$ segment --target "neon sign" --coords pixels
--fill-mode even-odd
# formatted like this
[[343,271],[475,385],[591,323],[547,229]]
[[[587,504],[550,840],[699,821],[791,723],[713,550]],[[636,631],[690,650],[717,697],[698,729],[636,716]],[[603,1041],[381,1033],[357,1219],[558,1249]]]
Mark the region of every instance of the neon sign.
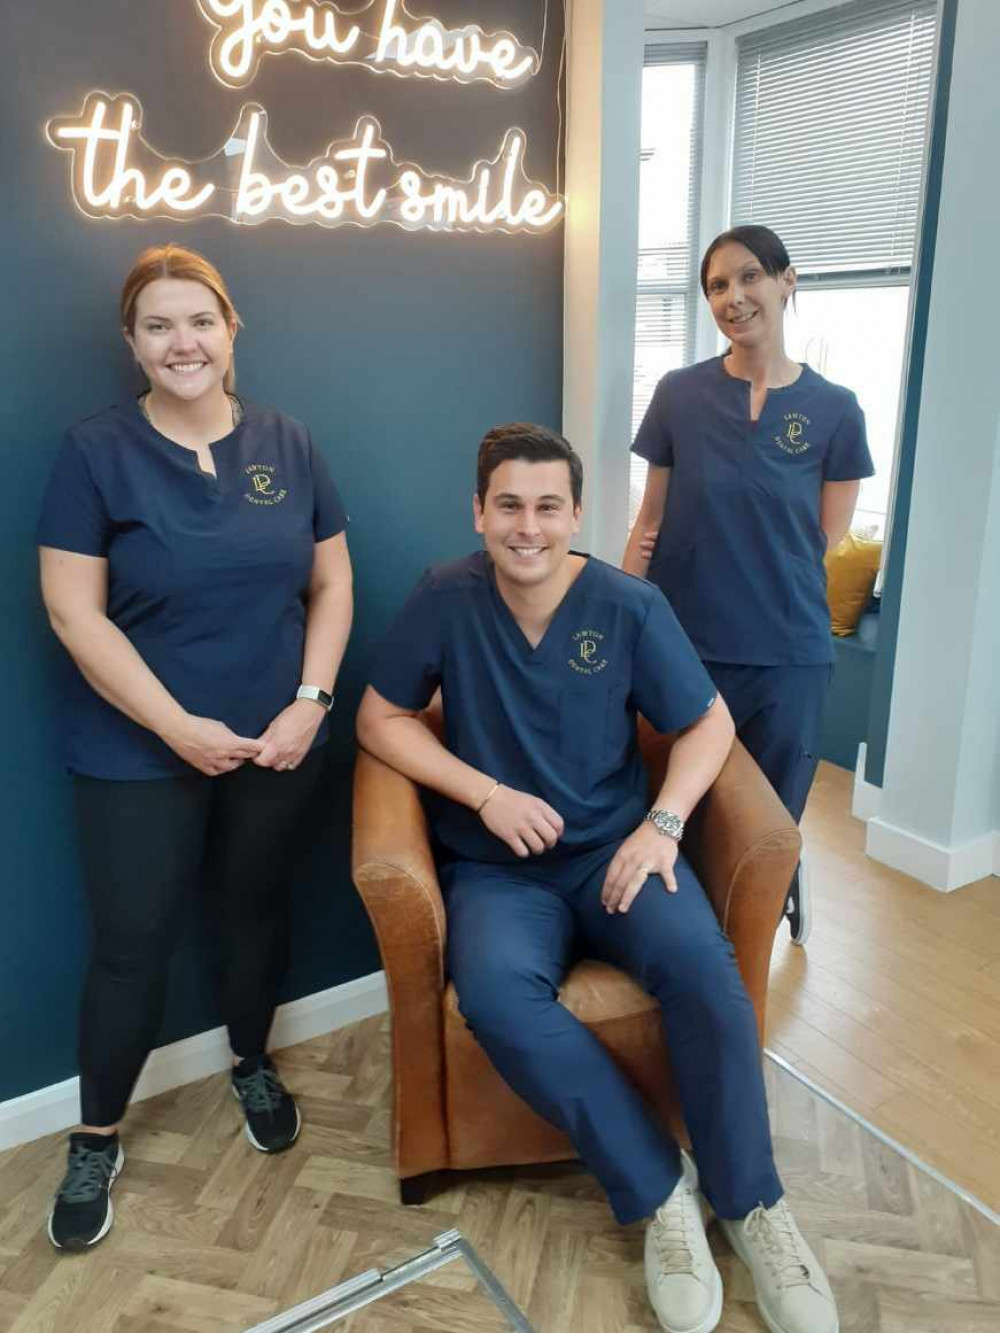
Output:
[[540,55],[506,31],[488,34],[475,24],[449,30],[436,18],[414,19],[399,0],[371,0],[363,14],[375,17],[377,6],[382,9],[376,32],[366,32],[355,20],[363,15],[345,15],[336,5],[318,0],[196,0],[201,13],[217,30],[210,47],[210,67],[218,79],[229,87],[243,88],[254,79],[263,55],[293,52],[321,61],[359,64],[374,71],[468,82],[487,80],[502,88],[513,88],[539,71]]
[[522,169],[526,140],[522,130],[508,130],[495,157],[477,162],[465,180],[427,173],[412,163],[396,162],[377,120],[363,115],[349,139],[330,142],[323,155],[300,167],[289,166],[274,151],[267,139],[267,112],[257,104],[244,105],[229,140],[213,155],[197,163],[164,158],[140,135],[141,109],[136,97],[91,92],[78,116],[51,120],[46,130],[50,143],[72,154],[72,191],[80,211],[93,218],[221,216],[246,226],[277,218],[293,224],[313,223],[327,227],[391,223],[407,229],[458,232],[493,230],[540,232],[553,224],[564,212],[564,201],[529,180]]

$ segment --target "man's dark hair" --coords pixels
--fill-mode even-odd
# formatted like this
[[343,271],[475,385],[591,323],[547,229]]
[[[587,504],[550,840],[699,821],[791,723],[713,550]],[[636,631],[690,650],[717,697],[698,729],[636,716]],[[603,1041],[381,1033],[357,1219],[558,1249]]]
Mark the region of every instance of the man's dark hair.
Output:
[[575,509],[582,503],[583,469],[580,457],[566,439],[556,432],[535,424],[515,422],[494,427],[484,436],[479,449],[477,467],[477,493],[480,503],[484,505],[490,477],[495,469],[504,461],[521,460],[532,462],[564,461],[569,467],[572,501]]

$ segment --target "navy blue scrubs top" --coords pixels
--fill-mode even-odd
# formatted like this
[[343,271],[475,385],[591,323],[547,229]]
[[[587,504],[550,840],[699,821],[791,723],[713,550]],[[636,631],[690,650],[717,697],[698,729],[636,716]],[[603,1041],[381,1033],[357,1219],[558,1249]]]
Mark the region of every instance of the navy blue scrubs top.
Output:
[[[301,677],[305,624],[305,600],[317,543],[345,530],[346,516],[325,462],[302,424],[273,410],[245,403],[243,419],[231,434],[211,445],[217,479],[199,469],[196,453],[162,436],[145,418],[135,401],[84,420],[69,430],[50,479],[37,529],[38,544],[108,560],[108,615],[175,699],[190,713],[222,721],[239,735],[256,738],[293,698]],[[107,779],[150,779],[194,771],[153,734],[107,703],[75,671],[65,719],[70,771]]]
[[853,392],[831,383],[806,365],[794,385],[769,390],[758,422],[750,421],[750,382],[730,376],[718,357],[668,374],[659,383],[631,448],[652,464],[672,468],[662,524],[647,576],[662,589],[703,660],[750,665],[818,665],[834,661],[823,558],[827,547],[819,518],[822,483],[861,479],[875,472],[866,441],[864,416]]
[[[447,748],[461,759],[509,787],[539,796],[565,819],[564,837],[545,857],[556,858],[626,838],[640,823],[648,807],[648,785],[636,738],[636,711],[663,733],[677,731],[698,719],[714,701],[716,690],[665,599],[656,588],[591,557],[569,589],[536,649],[531,647],[500,594],[488,555],[481,552],[426,572],[382,643],[370,681],[381,696],[404,709],[422,709],[441,686]],[[446,850],[459,859],[511,863],[519,859],[466,807],[441,797],[432,800],[433,829]]]

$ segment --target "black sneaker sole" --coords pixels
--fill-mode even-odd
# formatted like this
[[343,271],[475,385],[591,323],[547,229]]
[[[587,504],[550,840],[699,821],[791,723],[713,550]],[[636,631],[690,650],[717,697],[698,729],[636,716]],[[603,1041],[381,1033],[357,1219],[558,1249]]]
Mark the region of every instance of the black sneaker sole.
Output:
[[[299,1136],[302,1122],[299,1109],[296,1103],[295,1109],[296,1113],[296,1122],[294,1132],[291,1138],[277,1146],[268,1147],[260,1143],[253,1134],[248,1118],[244,1122],[244,1132],[249,1143],[258,1151],[268,1155],[274,1155],[286,1151],[293,1146]],[[240,1101],[238,1093],[234,1086],[233,1092],[238,1102]]]
[[50,1212],[47,1224],[47,1233],[50,1241],[57,1250],[68,1253],[78,1253],[83,1252],[100,1242],[108,1233],[113,1225],[114,1213],[111,1191],[122,1171],[125,1163],[125,1155],[120,1144],[114,1171],[109,1180],[108,1189],[108,1206],[106,1215],[100,1231],[89,1240],[79,1237],[70,1238],[63,1242],[57,1241],[53,1233],[52,1226],[55,1204]]
[[786,907],[785,918],[788,924],[792,943],[801,947],[806,944],[810,931],[810,924],[807,913],[803,913],[800,904],[791,910]]

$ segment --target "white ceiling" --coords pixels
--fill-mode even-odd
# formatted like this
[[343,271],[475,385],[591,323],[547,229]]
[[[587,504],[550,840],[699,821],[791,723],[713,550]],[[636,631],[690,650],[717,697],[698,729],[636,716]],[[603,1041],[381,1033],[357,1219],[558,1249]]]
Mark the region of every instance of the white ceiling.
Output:
[[667,27],[714,27],[741,20],[754,15],[783,7],[789,0],[645,0],[646,26]]

